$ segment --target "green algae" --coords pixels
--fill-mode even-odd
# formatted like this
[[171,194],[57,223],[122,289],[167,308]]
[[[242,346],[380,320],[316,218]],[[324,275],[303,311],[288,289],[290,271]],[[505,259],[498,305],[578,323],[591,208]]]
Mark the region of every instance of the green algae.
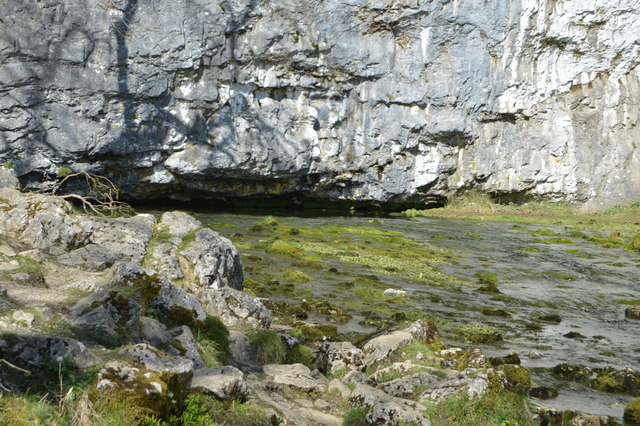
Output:
[[457,327],[454,331],[465,341],[471,343],[494,343],[501,342],[503,338],[501,333],[494,329],[480,324],[473,324],[469,325],[462,325]]
[[304,273],[298,270],[293,269],[289,269],[284,271],[283,275],[283,279],[288,282],[292,284],[301,284],[306,283],[312,281],[312,278]]

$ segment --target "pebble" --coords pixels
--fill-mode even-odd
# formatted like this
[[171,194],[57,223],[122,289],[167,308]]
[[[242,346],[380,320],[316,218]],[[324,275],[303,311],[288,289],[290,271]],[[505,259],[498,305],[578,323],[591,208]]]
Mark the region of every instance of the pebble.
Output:
[[403,290],[393,289],[389,288],[389,289],[384,290],[383,294],[384,296],[401,297],[406,297],[407,293],[407,292]]
[[542,358],[542,354],[540,352],[532,351],[528,353],[528,358],[533,359],[540,359]]

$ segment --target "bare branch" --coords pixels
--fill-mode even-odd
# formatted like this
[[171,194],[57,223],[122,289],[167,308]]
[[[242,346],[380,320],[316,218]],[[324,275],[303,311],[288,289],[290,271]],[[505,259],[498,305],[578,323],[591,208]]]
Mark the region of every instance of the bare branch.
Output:
[[26,375],[30,375],[31,373],[30,371],[23,369],[15,365],[4,359],[0,359],[0,363],[1,362],[5,364],[14,369],[26,374]]

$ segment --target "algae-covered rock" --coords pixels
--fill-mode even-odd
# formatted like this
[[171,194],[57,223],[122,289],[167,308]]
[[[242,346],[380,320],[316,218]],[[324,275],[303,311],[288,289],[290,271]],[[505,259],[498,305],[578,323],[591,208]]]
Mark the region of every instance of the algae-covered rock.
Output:
[[625,316],[628,318],[633,319],[640,320],[640,308],[627,308],[625,311]]
[[124,263],[117,268],[111,286],[125,290],[144,305],[151,306],[168,318],[181,324],[188,324],[194,322],[203,322],[206,318],[206,314],[197,298],[192,294],[170,282],[166,277],[132,263]]
[[640,397],[640,371],[629,368],[621,369],[616,369],[612,367],[596,368],[582,366],[563,363],[556,366],[553,370],[554,375],[559,378],[565,380],[570,380],[582,383],[588,386],[602,391],[614,393],[622,393]]
[[105,290],[93,294],[80,300],[70,310],[69,320],[76,330],[76,334],[84,340],[101,344],[109,347],[121,345],[128,342],[136,342],[140,340],[140,329],[139,322],[142,306],[138,300],[124,296],[121,292],[114,290]]
[[498,366],[497,370],[502,372],[505,376],[506,384],[505,388],[514,392],[527,392],[532,386],[531,374],[526,368],[519,365],[506,364]]
[[441,378],[426,371],[422,371],[420,372],[397,378],[386,382],[380,383],[376,386],[391,396],[408,398],[413,397],[417,390],[425,388],[431,388],[442,380]]
[[414,322],[405,330],[413,336],[413,338],[423,343],[428,344],[436,342],[439,338],[439,333],[437,328],[435,324],[432,320],[425,319],[421,319]]
[[555,426],[575,425],[586,426],[620,426],[619,421],[614,418],[606,416],[586,414],[582,412],[574,410],[562,410],[554,408],[542,407],[537,407],[537,413],[542,425]]
[[453,396],[459,396],[463,395],[473,399],[480,397],[490,390],[495,391],[499,391],[505,387],[506,381],[503,374],[492,369],[480,368],[469,368],[459,372],[454,377],[448,377],[424,392],[419,398],[420,401],[424,401],[441,402]]
[[538,387],[534,387],[529,390],[529,396],[543,400],[556,398],[559,394],[558,388],[543,386]]
[[413,334],[403,330],[401,331],[396,331],[373,338],[362,347],[365,354],[365,365],[371,365],[376,362],[383,360],[396,350],[409,344],[413,339]]
[[495,367],[497,366],[507,364],[518,365],[522,364],[520,358],[516,352],[511,352],[505,356],[501,357],[488,357],[489,364]]
[[624,420],[628,425],[632,426],[640,425],[640,398],[633,401],[625,408],[624,413]]

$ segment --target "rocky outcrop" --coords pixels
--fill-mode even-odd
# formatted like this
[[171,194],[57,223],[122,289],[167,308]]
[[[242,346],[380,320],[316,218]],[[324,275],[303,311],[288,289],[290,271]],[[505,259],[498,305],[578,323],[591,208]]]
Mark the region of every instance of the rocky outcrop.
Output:
[[[346,2],[331,0],[319,4],[292,0],[257,2],[246,0],[172,2],[54,0],[46,2],[0,2],[0,82],[0,162],[15,169],[23,184],[33,189],[72,171],[84,170],[117,178],[126,194],[140,198],[167,197],[178,198],[288,194],[371,201],[440,201],[458,191],[478,188],[509,200],[538,197],[584,202],[596,208],[640,198],[640,169],[638,113],[639,73],[636,41],[640,35],[640,8],[635,0],[608,1],[495,0]],[[81,190],[79,183],[70,182],[67,190]]]

